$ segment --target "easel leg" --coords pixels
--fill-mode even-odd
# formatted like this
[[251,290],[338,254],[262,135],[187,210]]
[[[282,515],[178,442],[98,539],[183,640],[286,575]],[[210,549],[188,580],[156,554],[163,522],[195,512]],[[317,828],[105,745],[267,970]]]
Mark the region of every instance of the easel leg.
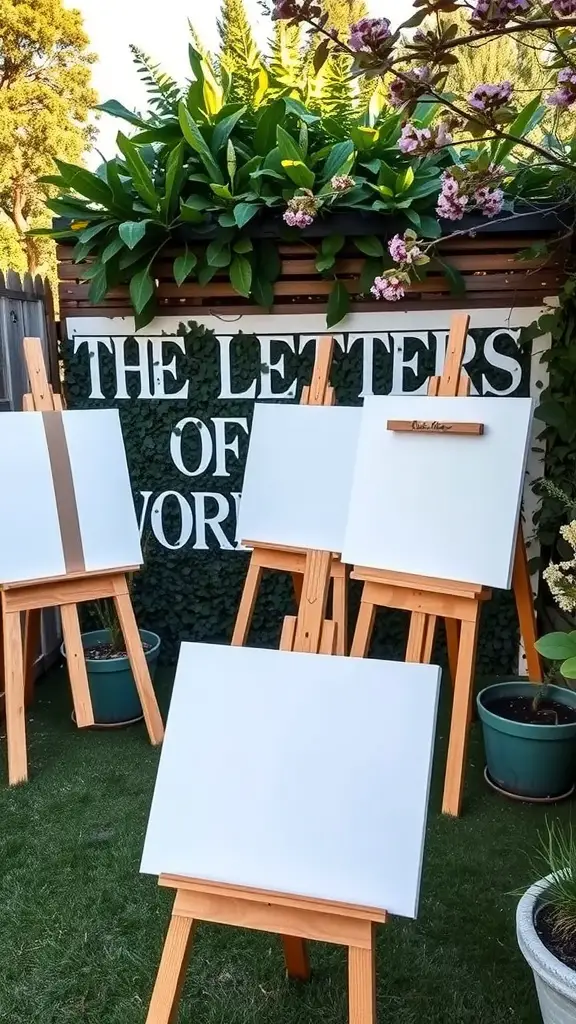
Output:
[[310,977],[310,966],[307,946],[305,940],[301,938],[292,936],[282,936],[282,941],[287,972],[289,978],[295,980],[304,981],[308,981]]
[[68,671],[77,726],[83,728],[94,725],[94,718],[81,635],[77,606],[73,604],[61,605],[60,611]]
[[363,658],[367,656],[369,648],[374,624],[375,614],[375,605],[371,603],[362,600],[357,621],[351,648],[350,656]]
[[444,618],[446,636],[447,650],[449,669],[452,686],[454,687],[457,672],[460,635],[459,621],[451,618]]
[[32,609],[25,613],[24,644],[25,697],[25,706],[28,707],[33,702],[35,685],[35,664],[40,650],[41,630],[41,609]]
[[146,1020],[146,1024],[176,1024],[181,993],[183,986],[194,935],[195,923],[191,918],[177,916],[173,914],[167,934]]
[[513,585],[520,628],[530,680],[538,683],[543,681],[543,673],[539,655],[534,646],[537,639],[537,624],[526,550],[521,523],[518,529],[513,572]]
[[292,580],[295,600],[297,608],[299,607],[302,594],[303,584],[303,575],[299,573],[292,573]]
[[24,697],[24,678],[22,640],[20,612],[8,612],[4,607],[3,612],[5,703],[8,760],[8,775],[10,786],[28,780]]
[[479,618],[478,608],[474,620],[469,622],[462,622],[458,662],[455,684],[442,810],[446,815],[459,816],[461,808],[473,689],[472,684],[474,676]]
[[154,745],[161,743],[164,735],[164,727],[151,679],[126,580],[123,576],[116,584],[114,599],[116,610],[124,638],[129,659],[142,707],[150,742]]
[[406,662],[423,663],[425,646],[428,630],[428,615],[422,612],[412,612],[410,620],[410,624],[408,640],[405,658]]
[[376,1024],[376,975],[375,952],[375,930],[373,925],[372,930],[372,938],[370,948],[349,947],[349,1024]]
[[332,578],[332,617],[336,624],[337,629],[336,634],[336,653],[342,656],[346,656],[347,652],[348,642],[347,636],[348,630],[348,608],[347,593],[348,589],[347,572],[346,566],[343,566],[343,573]]
[[435,615],[428,615],[427,620],[424,638],[423,651],[423,655],[422,660],[424,664],[430,664],[432,657],[433,648],[435,639],[437,618]]
[[262,577],[263,569],[255,560],[252,554],[246,578],[238,611],[231,643],[232,646],[243,646],[247,640],[257,596]]

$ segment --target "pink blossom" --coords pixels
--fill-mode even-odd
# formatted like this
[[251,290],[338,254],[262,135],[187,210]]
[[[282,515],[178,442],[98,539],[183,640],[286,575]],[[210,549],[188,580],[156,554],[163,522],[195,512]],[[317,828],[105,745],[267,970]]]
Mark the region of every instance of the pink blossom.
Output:
[[460,189],[458,181],[446,171],[442,176],[442,188],[438,201],[436,211],[439,217],[450,220],[460,220],[463,216],[468,205],[468,197],[460,194]]
[[576,100],[576,73],[570,68],[564,68],[558,73],[557,83],[558,89],[547,97],[547,104],[560,107],[570,107]]
[[398,78],[394,78],[390,85],[388,100],[391,106],[396,107],[402,106],[406,102],[420,95],[426,91],[426,87],[430,82],[432,75],[431,69],[426,66],[421,66],[406,73],[407,81]]
[[483,84],[477,85],[468,97],[468,102],[470,106],[477,110],[484,112],[490,112],[506,104],[510,99],[513,91],[513,87],[511,81],[505,81],[495,84]]
[[310,18],[317,19],[322,16],[322,8],[318,0],[273,0],[272,20],[286,20]]
[[555,14],[559,17],[568,17],[576,14],[576,0],[553,0],[551,7],[554,14]]
[[399,301],[404,297],[405,293],[404,283],[396,276],[386,277],[379,276],[375,278],[374,282],[370,290],[376,299],[383,299],[389,301]]
[[441,147],[452,143],[452,137],[447,130],[447,126],[442,122],[432,129],[419,129],[410,123],[405,124],[402,129],[401,137],[398,144],[400,151],[406,154],[410,153],[419,155],[427,153]]
[[386,17],[378,18],[364,17],[351,26],[350,32],[349,45],[352,50],[359,52],[377,53],[387,46],[391,35],[390,28],[390,22]]
[[418,246],[413,243],[414,235],[410,241],[404,236],[397,234],[388,242],[389,252],[395,263],[402,264],[411,264],[422,255],[421,250]]
[[474,199],[484,216],[491,218],[499,214],[502,210],[504,199],[504,194],[503,190],[499,188],[491,190],[487,187],[480,187],[474,194]]
[[355,186],[355,179],[348,175],[334,175],[331,180],[331,187],[334,192],[343,192]]
[[314,220],[313,216],[300,210],[289,210],[291,209],[285,211],[283,218],[287,225],[291,227],[296,227],[300,229],[306,228],[312,224]]
[[471,15],[471,22],[483,22],[487,21],[503,25],[518,14],[528,11],[530,7],[530,0],[477,0],[476,6]]

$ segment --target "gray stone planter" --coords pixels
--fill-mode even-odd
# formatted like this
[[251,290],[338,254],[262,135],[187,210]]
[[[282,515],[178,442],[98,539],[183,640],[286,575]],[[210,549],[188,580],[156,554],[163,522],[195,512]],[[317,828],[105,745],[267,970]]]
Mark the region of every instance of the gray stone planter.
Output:
[[542,943],[534,926],[534,917],[542,894],[546,887],[550,876],[534,884],[523,897],[518,905],[516,919],[517,938],[521,952],[533,971],[542,1017],[544,1024],[576,1024],[576,972],[562,964]]

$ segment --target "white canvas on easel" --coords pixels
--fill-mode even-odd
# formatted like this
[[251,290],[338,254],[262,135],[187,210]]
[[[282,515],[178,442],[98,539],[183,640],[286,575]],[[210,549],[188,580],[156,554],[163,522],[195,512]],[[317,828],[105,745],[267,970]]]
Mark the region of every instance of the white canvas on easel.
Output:
[[0,418],[0,477],[3,497],[0,503],[0,582],[4,584],[64,576],[66,572],[65,555],[43,415],[62,417],[77,510],[86,573],[142,564],[141,547],[118,411],[114,410],[94,411],[66,411],[62,413],[4,413]]
[[338,554],[343,542],[361,412],[359,407],[262,404],[255,406],[238,519],[237,539],[298,548],[328,550]]
[[[366,398],[362,414],[345,541],[342,551],[342,560],[356,565],[507,589],[511,586],[514,551],[528,454],[530,446],[533,411],[533,400],[520,398],[390,396]],[[388,421],[483,423],[484,435],[451,435],[415,430],[401,433],[388,429]]]
[[377,908],[412,918],[417,913],[440,675],[438,667],[258,649],[183,643],[181,650],[140,870],[148,874],[186,877]]

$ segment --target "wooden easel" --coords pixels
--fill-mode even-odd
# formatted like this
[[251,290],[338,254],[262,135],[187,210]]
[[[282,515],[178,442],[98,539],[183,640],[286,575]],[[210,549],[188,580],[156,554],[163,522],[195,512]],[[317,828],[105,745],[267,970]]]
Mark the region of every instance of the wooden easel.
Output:
[[[310,971],[305,939],[327,941],[349,947],[349,1024],[376,1024],[375,971],[375,925],[386,921],[386,913],[380,910],[187,878],[160,875],[159,884],[177,890],[172,914],[148,1013],[146,1024],[175,1024],[196,922],[205,921],[278,933],[282,936],[288,976],[307,981]],[[330,552],[308,551],[305,556],[302,592],[298,616],[285,618],[280,649],[329,654],[335,653],[336,623],[325,618],[332,559]]]
[[[243,646],[246,642],[264,569],[287,572],[292,574],[296,598],[300,602],[302,591],[302,580],[306,564],[306,551],[294,548],[277,546],[252,540],[242,540],[243,545],[252,549],[250,561],[231,642],[233,646]],[[302,405],[335,405],[334,389],[329,382],[334,346],[334,337],[326,336],[319,338],[311,384],[303,389],[301,400]],[[336,624],[336,653],[343,655],[347,654],[347,568],[337,554],[333,554],[330,571],[332,582],[332,605],[333,617]]]
[[[127,573],[138,571],[138,566],[103,572],[83,572],[55,578],[0,585],[0,591],[5,687],[5,702],[9,781],[11,785],[28,780],[25,720],[25,685],[31,686],[34,654],[40,640],[40,609],[58,606],[60,612],[76,721],[79,728],[95,724],[88,682],[77,607],[78,603],[113,598],[151,741],[155,745],[163,740],[164,727],[156,699],[132,606],[127,580]],[[40,339],[27,337],[24,341],[25,356],[32,393],[24,398],[24,411],[60,412],[63,408],[61,397],[55,394],[47,379]],[[26,614],[24,658],[21,627],[21,612]]]
[[[461,808],[467,745],[472,705],[479,619],[482,603],[490,599],[492,593],[488,588],[478,585],[355,566],[351,576],[364,582],[361,604],[350,656],[365,657],[368,652],[377,607],[391,607],[412,613],[405,661],[430,663],[437,619],[442,616],[445,620],[449,662],[454,691],[450,733],[442,809],[445,814],[459,816]],[[535,613],[522,526],[519,521],[513,572],[513,587],[530,680],[541,683],[543,677],[540,660],[534,646],[537,638]],[[471,382],[462,367],[469,320],[468,314],[456,314],[453,318],[442,377],[431,378],[429,389],[430,396],[468,396]]]

